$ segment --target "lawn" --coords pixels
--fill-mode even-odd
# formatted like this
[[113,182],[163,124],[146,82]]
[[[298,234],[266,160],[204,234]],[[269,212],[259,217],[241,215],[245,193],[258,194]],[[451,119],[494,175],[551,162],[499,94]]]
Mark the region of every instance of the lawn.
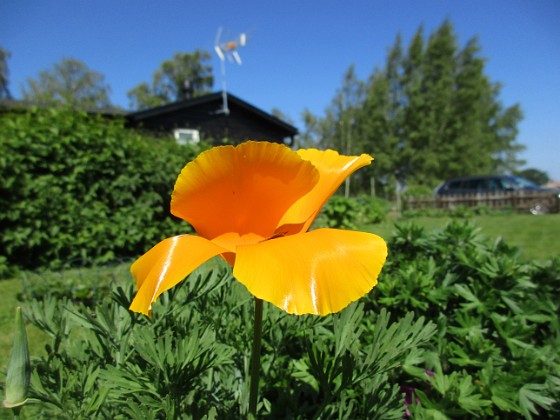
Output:
[[[543,260],[560,256],[560,214],[538,216],[510,214],[508,215],[493,215],[477,216],[470,219],[480,230],[482,235],[492,240],[501,236],[509,244],[519,247],[521,252],[521,258],[527,261],[534,260]],[[4,372],[9,357],[13,333],[13,321],[15,309],[18,304],[17,295],[23,291],[22,282],[20,278],[5,280],[0,280],[0,330],[4,332],[0,337],[0,370]],[[363,228],[369,231],[374,232],[385,238],[389,238],[395,230],[394,223],[403,223],[414,222],[424,227],[429,231],[441,229],[453,219],[445,217],[419,217],[412,219],[399,219],[391,218],[384,223]],[[39,355],[48,339],[42,332],[29,326],[28,331],[31,355]],[[100,282],[109,283],[107,271],[90,273],[85,270],[64,274],[65,281],[74,281],[78,284],[85,276],[98,275]],[[126,271],[127,266],[119,266],[117,270],[119,277],[132,279]]]
[[[560,214],[550,214],[537,216],[521,214],[494,214],[490,215],[477,216],[467,219],[480,229],[481,235],[492,240],[502,237],[507,244],[520,248],[522,258],[526,261],[537,260],[544,260],[560,256]],[[413,222],[422,226],[428,231],[440,230],[453,220],[467,220],[447,217],[430,217],[424,216],[411,219],[390,217],[386,222],[376,225],[365,227],[364,230],[371,231],[385,238],[389,238],[395,230],[395,223],[408,223]]]

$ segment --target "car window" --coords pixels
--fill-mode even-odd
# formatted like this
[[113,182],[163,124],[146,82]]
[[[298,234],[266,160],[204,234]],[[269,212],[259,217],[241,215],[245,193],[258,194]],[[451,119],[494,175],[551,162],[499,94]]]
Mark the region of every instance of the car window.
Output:
[[469,180],[464,180],[462,184],[462,188],[466,190],[477,191],[484,189],[484,180],[478,179],[467,179]]
[[523,178],[519,177],[513,177],[512,179],[515,184],[522,188],[539,188],[539,186],[533,182]]
[[516,188],[516,184],[509,179],[505,178],[500,179],[501,183],[502,189],[514,189]]
[[533,189],[539,189],[539,186],[523,178],[511,176],[487,176],[489,177],[473,178],[457,178],[446,181],[439,190],[441,193],[456,194],[474,192],[478,193],[487,192],[493,192],[507,190],[511,191],[524,188]]
[[460,180],[454,180],[456,181],[451,181],[448,185],[447,189],[452,190],[456,190],[461,188],[462,181]]
[[498,180],[494,178],[490,178],[486,180],[487,182],[486,188],[489,190],[495,190],[500,188],[500,186]]

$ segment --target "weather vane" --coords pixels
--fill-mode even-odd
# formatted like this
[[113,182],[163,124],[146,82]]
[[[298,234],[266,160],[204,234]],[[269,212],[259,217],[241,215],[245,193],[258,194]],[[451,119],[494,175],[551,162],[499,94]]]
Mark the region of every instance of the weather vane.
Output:
[[219,27],[217,34],[214,48],[216,53],[220,59],[221,63],[222,87],[222,95],[223,103],[221,112],[228,115],[229,111],[227,99],[226,71],[225,66],[225,61],[226,57],[230,62],[235,62],[240,66],[242,62],[237,49],[246,45],[247,36],[245,33],[241,33],[237,38],[223,42],[221,40],[223,29]]

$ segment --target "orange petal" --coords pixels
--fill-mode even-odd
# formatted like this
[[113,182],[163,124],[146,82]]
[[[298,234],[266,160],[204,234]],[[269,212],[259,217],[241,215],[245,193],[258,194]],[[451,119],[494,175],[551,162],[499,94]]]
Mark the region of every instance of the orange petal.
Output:
[[190,235],[183,235],[164,239],[133,263],[131,271],[136,279],[138,291],[130,307],[131,310],[145,314],[150,316],[152,303],[156,301],[159,295],[177,284],[195,269],[210,258],[226,251],[225,249],[201,237]]
[[384,240],[376,235],[368,233],[330,229],[319,229],[306,233],[274,239],[257,244],[238,247],[234,269],[234,276],[255,296],[271,303],[289,313],[298,314],[313,314],[324,315],[340,311],[349,304],[369,292],[377,283],[377,278],[387,257],[387,248]]
[[284,216],[280,224],[285,225],[303,223],[305,224],[299,228],[299,232],[303,232],[307,230],[322,207],[330,197],[339,187],[343,183],[345,179],[358,169],[371,163],[373,158],[367,154],[363,154],[359,156],[344,156],[335,151],[331,150],[322,151],[315,149],[302,149],[297,151],[297,154],[307,161],[311,162],[319,171],[320,177],[319,181],[312,191],[307,194],[295,203]]
[[282,144],[249,141],[236,147],[230,146],[217,147],[206,151],[184,167],[176,182],[171,201],[171,213],[190,222],[201,236],[211,239],[234,231],[240,235],[254,234],[263,238],[271,237],[284,213],[301,197],[311,190],[318,180],[319,175],[313,165]]

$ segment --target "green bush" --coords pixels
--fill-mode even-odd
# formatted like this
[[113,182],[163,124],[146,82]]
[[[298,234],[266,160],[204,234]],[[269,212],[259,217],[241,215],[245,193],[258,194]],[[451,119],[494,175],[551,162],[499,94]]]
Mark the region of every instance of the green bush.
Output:
[[170,194],[176,177],[183,165],[199,152],[191,147],[179,146],[170,139],[148,138],[124,127],[124,121],[65,110],[32,109],[25,112],[3,115],[0,120],[0,257],[6,258],[9,266],[31,269],[39,267],[56,268],[76,260],[104,262],[120,257],[136,256],[164,237],[187,228],[176,223],[169,214]]
[[450,215],[447,209],[432,208],[430,207],[429,208],[413,209],[405,209],[402,213],[402,217],[407,219],[411,219],[419,217],[449,217]]
[[435,191],[431,188],[427,186],[423,185],[409,185],[403,193],[402,195],[403,199],[404,199],[412,197],[420,197],[433,196],[434,192]]
[[447,217],[467,219],[474,216],[514,214],[516,212],[509,208],[504,208],[496,209],[489,207],[491,206],[481,204],[476,206],[458,205],[450,209],[434,208],[430,207],[418,209],[407,209],[402,212],[402,216],[406,218],[425,217]]
[[335,195],[325,204],[316,222],[316,227],[322,227],[346,229],[356,229],[356,222],[359,216],[359,208],[358,204],[354,199],[341,196]]
[[324,206],[314,226],[315,228],[322,227],[348,229],[356,230],[358,225],[367,225],[379,223],[384,221],[389,211],[390,203],[383,199],[373,197],[364,194],[354,198],[348,198],[337,195],[333,196]]
[[374,224],[384,222],[391,206],[391,204],[387,200],[363,194],[357,197],[356,201],[358,205],[359,213],[359,220],[361,224]]

